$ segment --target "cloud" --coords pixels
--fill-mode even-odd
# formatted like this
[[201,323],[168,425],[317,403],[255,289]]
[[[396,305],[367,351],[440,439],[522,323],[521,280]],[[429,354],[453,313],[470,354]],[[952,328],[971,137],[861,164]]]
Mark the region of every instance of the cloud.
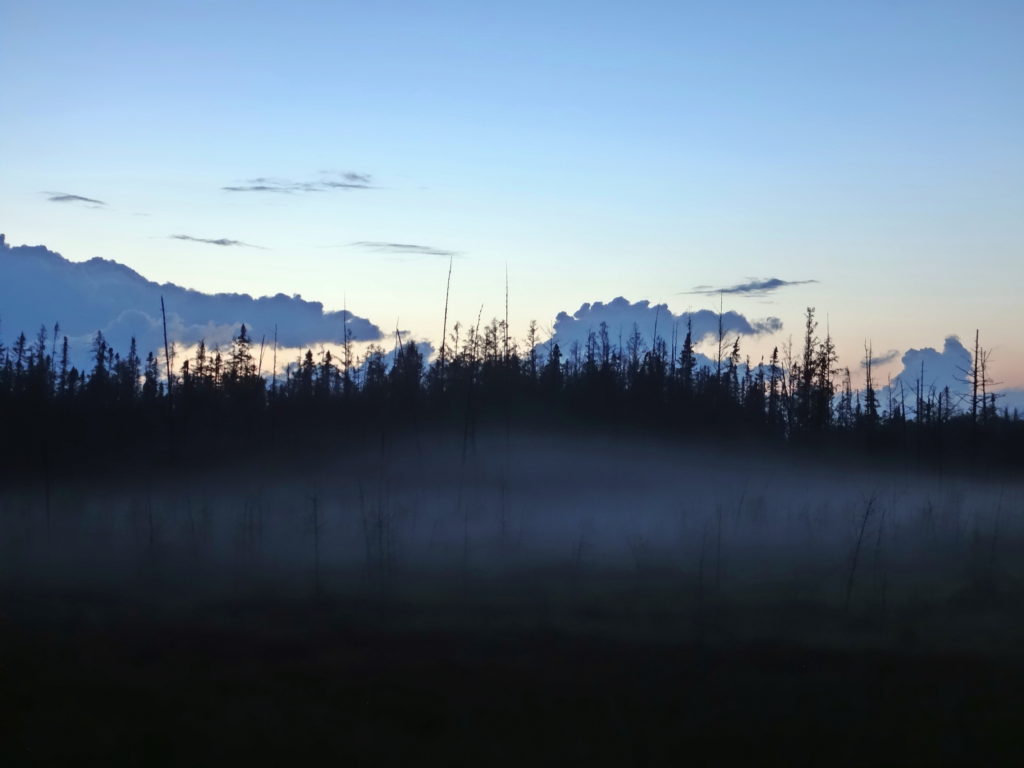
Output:
[[265,336],[270,343],[277,325],[279,346],[291,348],[343,343],[346,326],[354,341],[375,341],[383,338],[380,329],[368,319],[348,312],[325,310],[321,303],[283,294],[255,298],[246,294],[229,293],[207,294],[170,283],[160,284],[147,279],[120,263],[99,258],[74,263],[42,246],[8,246],[0,234],[0,307],[3,313],[2,333],[7,339],[21,331],[31,335],[43,324],[61,323],[62,333],[70,338],[77,353],[88,353],[88,340],[100,329],[117,350],[127,350],[130,337],[135,335],[142,353],[162,349],[161,296],[166,302],[170,337],[187,346],[204,338],[209,345],[227,344],[244,321],[255,340]]
[[[902,398],[906,399],[909,415],[913,416],[913,402],[919,383],[926,395],[931,392],[938,393],[948,387],[954,404],[964,408],[969,387],[966,381],[966,373],[971,367],[971,354],[954,334],[945,338],[942,352],[930,347],[906,350],[901,359],[902,369],[891,379],[891,391],[893,399],[898,402]],[[888,396],[886,388],[882,387],[882,391]]]
[[373,189],[371,175],[349,171],[343,172],[329,172],[325,171],[321,174],[335,177],[311,181],[295,181],[287,179],[272,177],[258,177],[246,180],[242,185],[221,186],[222,190],[232,192],[264,192],[288,194],[300,192],[321,192],[334,189],[353,190]]
[[997,396],[996,407],[1001,411],[1006,410],[1012,414],[1015,412],[1019,415],[1024,415],[1024,388],[1012,388],[996,392]]
[[[369,185],[360,183],[350,183],[334,181],[325,181],[320,184],[321,187],[335,189],[367,189],[371,188]],[[309,190],[307,191],[316,191],[317,187]]]
[[[946,337],[941,351],[931,347],[906,350],[901,359],[902,367],[899,373],[894,376],[891,383],[893,400],[898,401],[902,398],[906,399],[909,415],[913,417],[913,404],[919,382],[925,395],[938,394],[948,387],[954,405],[963,410],[969,410],[971,389],[969,374],[972,364],[972,354],[954,334]],[[1024,388],[1000,388],[995,384],[988,387],[988,394],[996,393],[998,409],[1008,408],[1011,412],[1016,408],[1024,412]]]
[[922,381],[926,389],[934,386],[938,391],[948,385],[954,393],[967,390],[966,373],[971,367],[971,353],[954,334],[945,338],[942,352],[930,347],[906,350],[901,359],[902,369],[893,379],[894,383],[902,381],[905,387],[914,388],[918,380]]
[[236,246],[258,248],[262,246],[257,246],[240,241],[224,238],[213,239],[205,238],[200,238],[182,234],[168,236],[173,239],[222,246]]
[[692,290],[680,293],[687,294],[712,295],[724,294],[752,296],[765,296],[785,287],[817,283],[817,280],[786,281],[779,278],[750,278],[748,282],[726,287],[716,287],[704,285],[696,286]]
[[350,182],[365,184],[369,184],[371,181],[371,176],[368,174],[364,174],[352,172],[345,172],[340,175],[347,181]]
[[[881,366],[889,363],[895,360],[900,356],[900,351],[893,349],[882,354],[874,356],[871,359],[872,366]],[[861,368],[866,368],[866,361],[862,360],[860,363]]]
[[[673,333],[677,334],[677,348],[681,346],[689,322],[692,327],[694,344],[716,337],[718,332],[719,316],[716,311],[706,309],[676,315],[665,304],[651,305],[647,299],[633,303],[620,296],[607,303],[599,302],[585,303],[571,315],[566,312],[559,313],[554,321],[552,339],[567,354],[574,342],[584,347],[591,332],[598,334],[602,321],[606,324],[611,344],[624,346],[635,327],[641,335],[643,345],[650,350],[657,324],[657,335],[670,346]],[[753,321],[734,311],[722,313],[721,320],[725,336],[772,334],[782,329],[782,321],[775,316]]]
[[288,192],[292,190],[272,185],[253,184],[242,186],[225,186],[220,189],[225,191],[236,192]]
[[350,244],[351,246],[381,252],[417,255],[444,256],[456,256],[460,252],[437,248],[431,246],[415,244],[373,241],[358,241]]
[[48,202],[63,203],[86,203],[95,206],[106,206],[105,202],[100,200],[78,195],[58,192],[44,192],[48,197]]

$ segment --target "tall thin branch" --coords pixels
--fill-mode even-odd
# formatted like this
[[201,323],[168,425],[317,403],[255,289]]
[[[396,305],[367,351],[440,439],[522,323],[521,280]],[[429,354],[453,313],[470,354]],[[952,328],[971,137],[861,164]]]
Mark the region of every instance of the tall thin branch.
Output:
[[167,323],[164,298],[161,294],[161,308],[163,328],[163,336],[165,351],[165,358],[167,377],[167,386],[168,398],[171,398],[172,388],[172,372],[168,339],[167,328]]
[[443,376],[445,361],[446,338],[451,276],[453,263],[453,256],[449,257],[449,267],[446,285],[446,291],[443,318],[443,328],[441,340],[440,359],[440,370]]

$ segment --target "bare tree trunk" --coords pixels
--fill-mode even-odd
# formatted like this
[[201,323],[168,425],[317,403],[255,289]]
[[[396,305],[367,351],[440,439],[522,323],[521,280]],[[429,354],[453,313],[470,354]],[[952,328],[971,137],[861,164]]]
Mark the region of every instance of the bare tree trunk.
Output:
[[167,323],[164,299],[161,295],[161,308],[163,328],[163,336],[165,351],[165,359],[167,378],[167,391],[169,402],[172,394],[172,378],[173,378],[167,331]]
[[972,423],[976,425],[978,414],[979,369],[979,331],[976,329],[973,361],[971,370],[972,382],[972,394],[971,407]]
[[440,354],[439,360],[440,364],[440,372],[443,378],[444,371],[446,344],[447,323],[449,302],[450,290],[450,283],[452,271],[453,257],[450,256],[448,273],[446,285],[446,292],[443,317],[443,325]]

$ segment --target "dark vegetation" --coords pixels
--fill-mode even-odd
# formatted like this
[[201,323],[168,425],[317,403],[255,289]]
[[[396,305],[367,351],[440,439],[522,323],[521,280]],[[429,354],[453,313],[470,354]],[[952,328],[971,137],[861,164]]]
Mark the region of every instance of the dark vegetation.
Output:
[[973,362],[963,373],[967,395],[929,388],[919,379],[913,391],[888,387],[880,390],[872,378],[870,349],[865,349],[866,386],[854,391],[849,369],[839,369],[836,347],[828,334],[820,339],[813,309],[808,309],[801,349],[775,348],[769,359],[753,363],[742,355],[739,337],[731,341],[720,332],[711,364],[701,364],[691,333],[668,342],[655,330],[649,340],[635,327],[627,339],[613,342],[604,324],[570,351],[539,343],[535,323],[520,348],[503,320],[464,329],[458,323],[430,365],[415,344],[396,335],[392,352],[373,344],[358,360],[349,342],[339,358],[310,350],[278,375],[276,343],[250,338],[244,325],[227,350],[211,350],[201,343],[192,358],[176,363],[173,344],[143,357],[135,347],[115,352],[98,332],[92,346],[92,368],[82,371],[70,364],[67,338],[43,327],[31,343],[23,332],[9,347],[0,346],[0,417],[9,433],[20,437],[3,442],[3,468],[19,472],[34,465],[68,471],[104,461],[154,466],[207,464],[211,457],[270,455],[313,456],[358,433],[383,435],[447,427],[469,439],[479,424],[513,424],[544,429],[610,428],[648,434],[764,442],[770,451],[785,445],[913,462],[940,468],[1020,468],[1024,459],[1024,424],[1017,413],[1000,409],[986,369],[988,354],[975,340]]
[[532,328],[521,349],[501,322],[454,332],[429,366],[415,345],[396,337],[392,352],[373,346],[358,360],[347,343],[339,359],[310,351],[278,376],[275,344],[252,341],[243,327],[227,351],[204,349],[178,364],[170,344],[158,354],[117,353],[97,334],[90,370],[75,370],[57,330],[17,340],[0,354],[0,411],[5,431],[0,512],[0,764],[200,765],[305,763],[490,765],[871,764],[1020,764],[1019,724],[1024,720],[1024,485],[1020,474],[1024,428],[1015,414],[999,412],[977,343],[966,397],[923,389],[880,398],[872,381],[855,393],[827,334],[821,339],[809,310],[802,348],[755,364],[741,358],[738,342],[717,338],[718,358],[699,366],[693,338],[647,343],[638,332],[613,345],[602,327],[582,349],[543,348]]

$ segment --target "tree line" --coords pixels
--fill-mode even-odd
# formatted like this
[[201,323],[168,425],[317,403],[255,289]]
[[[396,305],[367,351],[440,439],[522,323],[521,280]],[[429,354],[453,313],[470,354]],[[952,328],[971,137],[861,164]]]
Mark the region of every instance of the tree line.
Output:
[[91,344],[91,365],[83,371],[71,363],[68,338],[43,326],[31,342],[22,332],[9,347],[0,343],[0,417],[14,438],[3,442],[8,459],[32,460],[36,455],[134,453],[147,446],[157,455],[200,456],[228,448],[282,445],[323,447],[358,431],[452,425],[470,434],[480,421],[554,427],[605,425],[683,434],[698,433],[799,443],[822,441],[873,450],[1014,461],[1021,459],[1024,430],[1019,414],[1000,409],[987,372],[988,352],[975,341],[971,367],[963,372],[966,395],[925,385],[923,374],[911,392],[903,386],[879,388],[873,378],[871,346],[865,348],[863,388],[854,390],[850,369],[840,367],[831,333],[820,333],[813,307],[807,309],[800,346],[783,345],[755,363],[743,353],[740,337],[730,338],[719,328],[712,355],[699,357],[691,327],[681,338],[645,337],[635,325],[626,339],[613,341],[605,323],[565,350],[552,340],[542,344],[534,321],[521,341],[512,337],[506,320],[453,326],[433,361],[428,361],[415,342],[396,335],[390,351],[377,342],[358,355],[348,331],[339,353],[309,350],[287,366],[277,367],[277,348],[255,343],[244,324],[224,351],[200,342],[192,355],[180,361],[171,343],[142,357],[133,338],[127,351],[116,351],[98,331]]

